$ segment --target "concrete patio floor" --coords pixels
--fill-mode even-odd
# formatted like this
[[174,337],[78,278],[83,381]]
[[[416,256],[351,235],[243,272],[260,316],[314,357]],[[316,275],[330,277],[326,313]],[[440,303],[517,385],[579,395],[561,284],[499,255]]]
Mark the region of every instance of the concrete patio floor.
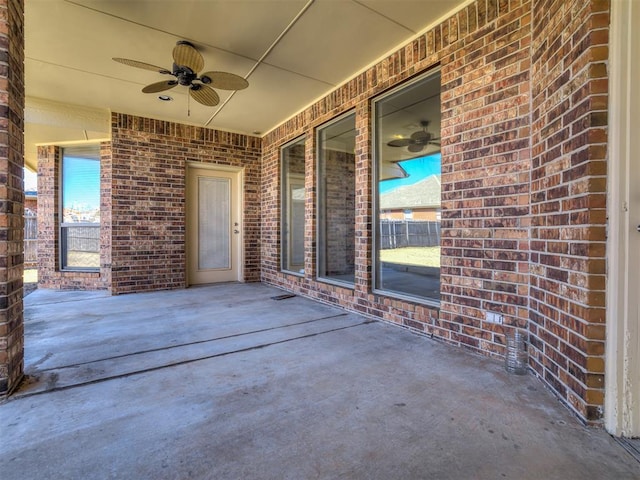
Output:
[[38,290],[25,298],[26,368],[30,380],[0,407],[0,477],[4,479],[406,479],[640,479],[640,464],[603,430],[583,427],[534,377],[507,375],[501,362],[474,355],[397,328],[303,298],[271,299],[285,292],[260,284],[227,284],[176,291],[110,296],[100,293]]

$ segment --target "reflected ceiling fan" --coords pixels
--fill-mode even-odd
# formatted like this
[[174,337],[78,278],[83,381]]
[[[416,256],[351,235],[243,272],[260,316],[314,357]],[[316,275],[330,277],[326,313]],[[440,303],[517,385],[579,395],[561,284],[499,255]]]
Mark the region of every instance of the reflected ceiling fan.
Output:
[[151,84],[142,89],[142,93],[159,93],[173,88],[179,85],[188,87],[190,96],[199,103],[206,106],[214,106],[218,104],[220,99],[213,87],[224,90],[239,90],[247,88],[249,84],[245,79],[237,75],[228,72],[210,71],[197,76],[204,66],[204,60],[202,56],[190,42],[182,40],[177,42],[173,50],[173,65],[171,70],[160,67],[143,62],[122,58],[113,58],[113,60],[128,66],[154,71],[164,75],[170,75],[175,78]]
[[388,146],[395,147],[408,147],[408,151],[414,153],[420,152],[429,145],[433,145],[440,146],[440,137],[436,137],[431,133],[426,130],[430,121],[421,121],[420,124],[422,129],[415,132],[408,138],[395,139],[387,143]]

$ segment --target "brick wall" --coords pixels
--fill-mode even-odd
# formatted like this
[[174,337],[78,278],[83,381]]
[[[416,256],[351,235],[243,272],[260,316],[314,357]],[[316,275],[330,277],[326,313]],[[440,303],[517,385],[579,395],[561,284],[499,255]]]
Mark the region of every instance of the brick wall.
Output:
[[43,288],[52,288],[58,265],[58,253],[59,237],[56,226],[59,221],[59,170],[58,166],[61,160],[61,149],[53,146],[37,146],[38,164],[38,184],[37,188],[39,201],[38,232],[38,283]]
[[43,288],[86,290],[107,289],[116,294],[186,287],[185,226],[185,181],[187,161],[244,167],[244,281],[258,281],[260,265],[260,138],[120,114],[112,114],[112,141],[101,144],[101,213],[100,272],[81,272],[59,271],[59,174],[62,149],[54,146],[38,147],[38,196],[39,200],[38,233],[38,254],[39,286]]
[[[606,133],[601,127],[606,115],[606,72],[600,61],[606,57],[607,1],[480,0],[469,5],[266,135],[263,142],[262,187],[262,279],[266,282],[329,303],[336,304],[488,355],[503,356],[505,334],[514,328],[532,328],[530,352],[532,369],[586,421],[597,421],[602,400],[601,376],[586,373],[602,368],[604,231],[604,162]],[[440,308],[372,293],[371,128],[371,98],[439,64],[442,78],[442,263]],[[306,269],[303,278],[280,272],[279,146],[306,133],[307,236],[306,249],[308,259],[315,259],[315,127],[355,106],[357,126],[355,208],[356,251],[355,256],[356,280],[354,290],[316,282],[314,270]],[[504,326],[485,322],[487,310],[504,315]]]
[[24,115],[24,5],[22,0],[0,0],[0,267],[0,396],[5,395],[17,387],[23,376],[24,339],[22,290],[23,252],[23,205],[24,201],[23,182],[24,151],[23,147]]
[[[393,322],[422,333],[433,334],[451,342],[498,354],[503,352],[503,328],[483,323],[483,308],[504,312],[508,324],[525,325],[527,320],[529,197],[529,76],[530,2],[481,1],[470,5],[442,24],[418,38],[271,132],[264,138],[263,187],[263,258],[263,280],[316,298]],[[443,94],[443,243],[443,292],[441,309],[371,294],[372,280],[371,154],[370,101],[372,97],[440,63],[442,70]],[[278,261],[266,262],[267,258],[279,259],[279,240],[273,228],[278,223],[278,148],[285,142],[303,133],[307,134],[307,186],[315,186],[314,129],[324,122],[356,106],[357,145],[356,150],[356,282],[354,290],[330,286],[315,281],[309,272],[301,279],[278,272]],[[315,202],[309,201],[307,218],[314,224]],[[308,241],[308,257],[314,256],[313,243]],[[313,198],[313,189],[306,193]]]
[[38,219],[38,287],[66,290],[106,290],[111,288],[111,274],[109,262],[111,246],[109,233],[110,219],[110,211],[107,207],[110,203],[111,175],[111,167],[110,144],[102,143],[100,149],[100,165],[101,183],[100,190],[101,213],[100,268],[99,272],[77,272],[60,270],[59,242],[60,200],[60,169],[62,158],[62,148],[54,146],[38,146],[38,200],[39,204]]
[[456,16],[460,25],[467,25],[467,31],[442,51],[442,236],[441,313],[437,324],[446,339],[489,352],[503,353],[505,327],[485,322],[486,311],[501,313],[507,326],[526,327],[528,295],[528,262],[530,153],[529,128],[530,99],[529,88],[531,14],[529,2],[511,2],[511,7],[501,14],[495,3],[483,13],[482,2],[478,2]]
[[113,172],[112,151],[112,147],[110,142],[103,142],[100,147],[100,277],[99,275],[100,282],[95,288],[105,288],[112,291],[112,219],[113,215],[112,208]]
[[112,114],[112,121],[112,244],[112,291],[115,294],[165,289],[185,288],[186,283],[185,232],[185,181],[187,161],[245,167],[243,224],[245,261],[244,268],[244,281],[259,281],[260,257],[260,237],[259,233],[260,213],[260,160],[261,142],[259,138],[120,114]]
[[606,174],[608,81],[607,77],[609,6],[608,1],[560,0],[534,0],[532,51],[532,86],[533,93],[531,206],[532,210],[530,327],[534,369],[572,408],[589,421],[601,419],[604,391],[606,192]]

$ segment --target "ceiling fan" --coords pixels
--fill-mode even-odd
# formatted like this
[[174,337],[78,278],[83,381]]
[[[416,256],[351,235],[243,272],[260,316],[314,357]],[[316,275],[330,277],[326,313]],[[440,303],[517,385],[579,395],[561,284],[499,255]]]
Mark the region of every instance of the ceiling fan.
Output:
[[224,90],[240,90],[248,87],[248,81],[237,75],[226,72],[212,71],[206,72],[198,76],[198,72],[204,68],[204,60],[202,56],[190,42],[182,40],[177,42],[173,50],[173,65],[171,70],[139,61],[122,58],[113,58],[113,60],[128,66],[154,71],[164,75],[170,75],[176,78],[158,82],[148,85],[142,89],[142,93],[156,93],[168,90],[180,85],[188,87],[191,98],[203,105],[214,106],[218,104],[220,99],[213,87]]
[[430,121],[422,121],[420,122],[422,129],[415,132],[408,138],[395,139],[387,143],[388,146],[395,147],[408,147],[408,151],[414,153],[420,152],[429,145],[435,145],[440,146],[440,137],[436,137],[431,133],[426,130]]

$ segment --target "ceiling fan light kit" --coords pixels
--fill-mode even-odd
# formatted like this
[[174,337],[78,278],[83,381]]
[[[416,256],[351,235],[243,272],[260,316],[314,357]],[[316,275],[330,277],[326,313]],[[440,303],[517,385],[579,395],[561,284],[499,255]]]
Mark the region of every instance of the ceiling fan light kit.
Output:
[[124,58],[114,57],[113,60],[128,66],[149,70],[165,75],[170,75],[176,78],[153,83],[142,88],[142,93],[159,93],[173,88],[179,85],[188,87],[190,97],[200,104],[207,106],[216,106],[220,100],[219,96],[213,87],[225,90],[239,90],[247,88],[249,84],[243,77],[227,72],[209,71],[198,77],[198,73],[204,68],[204,58],[190,42],[182,40],[177,42],[173,50],[173,65],[171,70],[143,62]]

